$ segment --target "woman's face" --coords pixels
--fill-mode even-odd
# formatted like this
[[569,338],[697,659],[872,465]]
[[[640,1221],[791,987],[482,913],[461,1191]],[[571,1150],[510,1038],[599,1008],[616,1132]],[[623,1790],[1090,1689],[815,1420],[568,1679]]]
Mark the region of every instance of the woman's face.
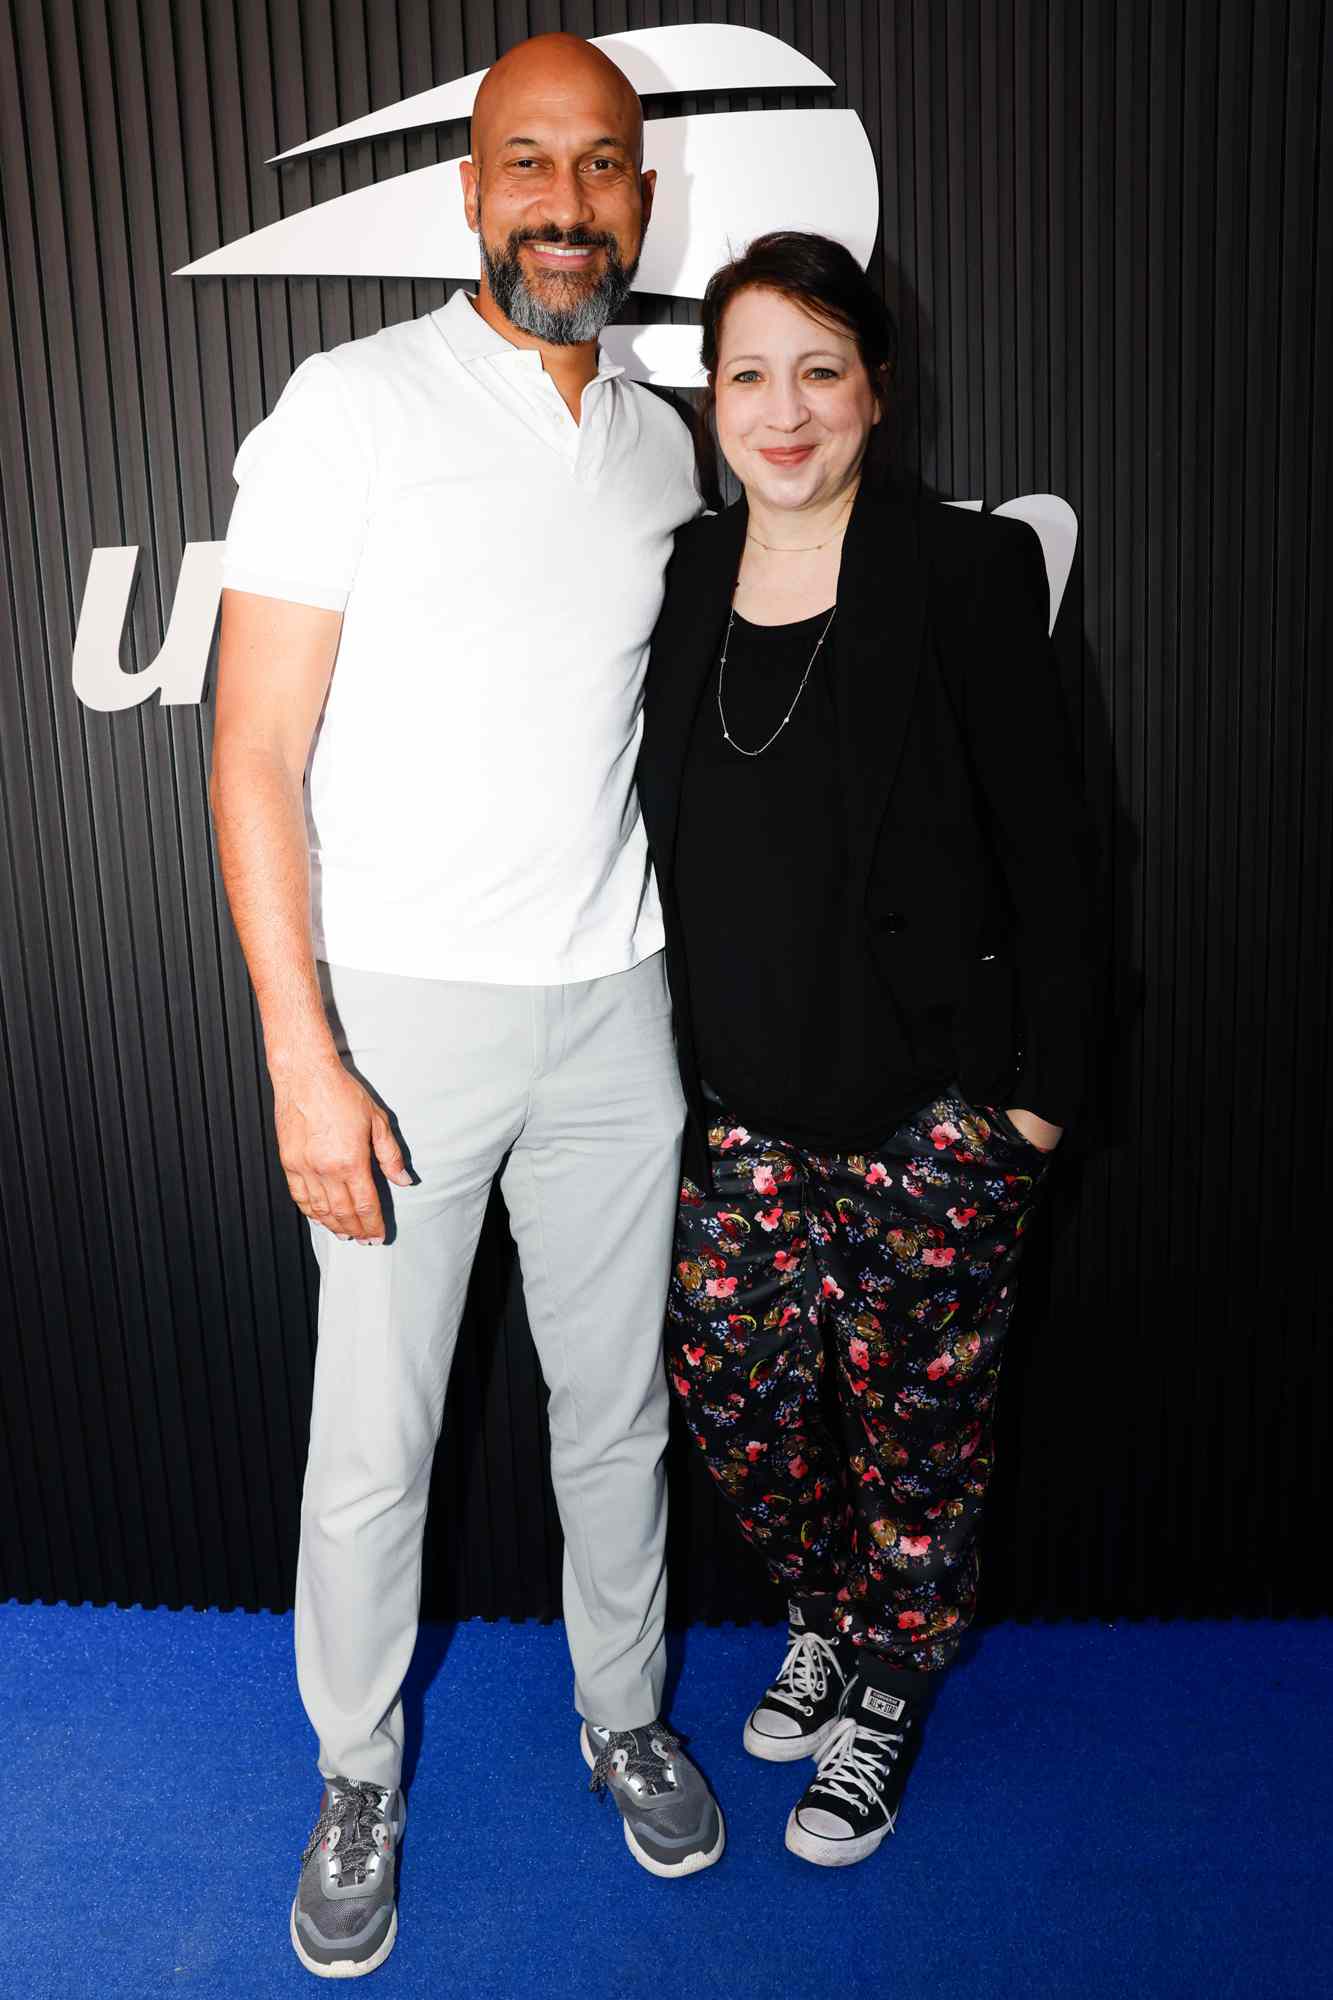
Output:
[[880,410],[853,336],[819,321],[781,294],[752,286],[736,296],[726,310],[720,330],[715,387],[716,422],[722,451],[752,501],[758,496],[771,507],[796,511],[829,502],[855,479]]

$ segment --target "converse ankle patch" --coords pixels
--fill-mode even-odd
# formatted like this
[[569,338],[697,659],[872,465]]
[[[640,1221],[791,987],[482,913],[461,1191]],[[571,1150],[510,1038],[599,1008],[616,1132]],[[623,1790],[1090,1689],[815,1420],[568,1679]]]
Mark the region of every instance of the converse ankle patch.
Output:
[[902,1718],[906,1708],[905,1700],[870,1685],[864,1685],[861,1704],[864,1710],[888,1721],[897,1722]]

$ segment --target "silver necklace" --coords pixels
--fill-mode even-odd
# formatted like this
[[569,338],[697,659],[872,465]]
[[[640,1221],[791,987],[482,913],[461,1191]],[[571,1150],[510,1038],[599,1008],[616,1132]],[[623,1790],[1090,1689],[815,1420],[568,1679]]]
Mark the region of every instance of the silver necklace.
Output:
[[767,750],[787,726],[804,691],[817,658],[836,614],[837,604],[833,606],[818,639],[793,700],[778,726],[766,741],[754,750],[739,744],[729,731],[723,706],[723,687],[728,649],[736,615],[733,602],[720,655],[717,688],[717,704],[724,740],[745,757],[756,758]]

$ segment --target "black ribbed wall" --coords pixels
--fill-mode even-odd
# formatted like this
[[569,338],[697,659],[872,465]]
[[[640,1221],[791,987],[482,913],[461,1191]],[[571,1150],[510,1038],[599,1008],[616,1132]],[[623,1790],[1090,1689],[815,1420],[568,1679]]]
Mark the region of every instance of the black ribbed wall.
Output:
[[[70,688],[74,622],[93,545],[144,545],[128,664],[155,655],[186,543],[223,533],[234,449],[305,354],[438,304],[444,288],[397,282],[179,280],[171,269],[286,210],[464,149],[462,127],[356,146],[272,170],[266,157],[366,110],[482,65],[522,34],[729,19],[782,35],[831,73],[837,89],[800,98],[859,111],[884,177],[879,274],[905,330],[903,453],[940,492],[998,501],[1033,488],[1065,494],[1082,520],[1083,544],[1056,638],[1111,859],[1114,1044],[1105,1066],[1106,1144],[1066,1172],[1045,1247],[1035,1246],[1005,1412],[1006,1455],[991,1516],[988,1608],[1046,1613],[1330,1610],[1328,1146],[1333,730],[1327,635],[1333,335],[1333,3],[1320,0],[883,0],[881,5],[484,5],[481,0],[11,0],[0,15],[0,414],[4,587],[0,608],[0,978],[3,1002],[0,1243],[0,1595],[276,1607],[289,1601],[313,1340],[313,1264],[275,1163],[255,1015],[212,863],[205,795],[211,706],[89,712]],[[481,1254],[438,1475],[429,1592],[437,1611],[523,1615],[557,1608],[558,1535],[543,1468],[541,1395],[498,1217]],[[677,1476],[677,1606],[718,1617],[767,1602],[711,1501],[682,1466]]]

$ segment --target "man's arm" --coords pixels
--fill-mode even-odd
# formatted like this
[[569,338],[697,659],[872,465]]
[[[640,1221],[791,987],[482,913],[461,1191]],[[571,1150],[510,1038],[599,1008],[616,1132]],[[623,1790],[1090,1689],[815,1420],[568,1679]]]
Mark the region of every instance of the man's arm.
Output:
[[368,1243],[383,1240],[383,1217],[371,1169],[372,1152],[386,1178],[399,1185],[412,1185],[385,1113],[341,1063],[324,1011],[314,959],[309,913],[309,860],[303,796],[305,766],[334,667],[341,629],[341,613],[236,590],[224,590],[210,794],[224,884],[259,1006],[274,1097],[278,1150],[292,1196],[303,1213],[340,1235]]

